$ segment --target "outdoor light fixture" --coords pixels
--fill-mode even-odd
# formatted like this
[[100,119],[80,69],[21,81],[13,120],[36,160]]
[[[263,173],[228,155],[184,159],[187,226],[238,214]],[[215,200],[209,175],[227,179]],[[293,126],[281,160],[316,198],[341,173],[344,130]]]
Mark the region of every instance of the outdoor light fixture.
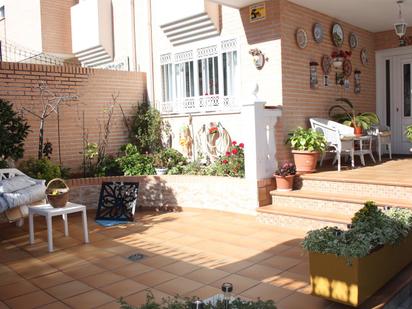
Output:
[[233,285],[230,283],[226,283],[228,282],[224,283],[223,282],[221,289],[223,293],[224,299],[224,303],[225,309],[229,309],[230,300],[231,298],[231,294],[233,290]]
[[204,309],[204,303],[201,301],[199,300],[197,300],[193,302],[191,308],[192,309]]
[[405,40],[403,39],[406,33],[407,28],[407,24],[403,18],[402,15],[402,5],[404,1],[405,0],[397,0],[397,2],[399,9],[399,19],[395,24],[394,22],[394,27],[396,35],[399,37],[400,42],[400,46],[404,46],[405,44]]
[[253,57],[253,61],[255,65],[256,69],[260,70],[264,67],[265,63],[270,59],[264,55],[262,51],[256,48],[255,49],[251,49],[249,52]]

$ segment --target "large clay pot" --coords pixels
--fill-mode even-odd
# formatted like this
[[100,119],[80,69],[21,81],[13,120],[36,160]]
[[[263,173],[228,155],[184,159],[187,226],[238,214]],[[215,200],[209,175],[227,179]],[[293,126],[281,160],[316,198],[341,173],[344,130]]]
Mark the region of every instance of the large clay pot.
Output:
[[357,136],[361,136],[362,134],[362,127],[354,127],[354,134]]
[[293,150],[292,153],[293,154],[297,172],[301,174],[308,173],[312,173],[316,171],[316,169],[317,161],[319,156],[319,152],[303,151]]
[[275,175],[274,176],[276,179],[276,190],[279,191],[292,191],[293,187],[294,175],[283,176]]

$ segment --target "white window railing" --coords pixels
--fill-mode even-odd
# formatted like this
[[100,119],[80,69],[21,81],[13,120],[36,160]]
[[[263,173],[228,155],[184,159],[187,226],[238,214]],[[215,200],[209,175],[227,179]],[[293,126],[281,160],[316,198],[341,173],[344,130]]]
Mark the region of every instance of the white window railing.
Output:
[[213,95],[211,96],[189,97],[167,102],[162,102],[160,105],[160,110],[161,114],[181,114],[196,113],[219,112],[235,112],[239,111],[239,105],[235,97],[229,96]]

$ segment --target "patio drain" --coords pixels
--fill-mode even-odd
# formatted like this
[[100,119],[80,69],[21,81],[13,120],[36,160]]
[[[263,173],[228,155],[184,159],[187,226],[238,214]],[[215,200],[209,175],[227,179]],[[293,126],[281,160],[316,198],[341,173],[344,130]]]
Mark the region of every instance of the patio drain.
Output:
[[145,256],[144,255],[140,253],[135,253],[137,254],[133,254],[128,257],[129,260],[134,261],[138,261],[142,260]]

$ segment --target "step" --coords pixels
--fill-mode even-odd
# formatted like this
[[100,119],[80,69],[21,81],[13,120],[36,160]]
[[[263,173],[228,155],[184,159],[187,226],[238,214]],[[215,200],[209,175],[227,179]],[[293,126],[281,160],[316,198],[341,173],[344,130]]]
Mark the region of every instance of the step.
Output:
[[346,229],[348,224],[351,222],[351,216],[336,214],[329,214],[317,211],[303,209],[292,207],[268,205],[257,209],[257,220],[262,223],[274,225],[281,227],[291,228],[308,231],[310,230],[322,228],[328,226],[335,226],[342,229]]
[[350,177],[336,176],[328,176],[324,173],[320,174],[302,175],[300,180],[297,181],[297,185],[299,189],[307,191],[323,192],[328,193],[348,194],[372,196],[375,198],[392,199],[399,199],[408,200],[412,195],[412,184],[405,182],[398,182],[390,181],[386,182],[374,179],[367,180],[355,179],[351,179]]
[[412,208],[412,201],[403,199],[385,198],[377,197],[373,195],[361,195],[337,193],[323,192],[303,190],[296,190],[294,191],[285,192],[279,191],[271,191],[272,199],[272,204],[275,206],[281,205],[282,206],[292,207],[300,209],[332,214],[350,216],[363,207],[364,203],[371,200],[377,203],[378,206],[385,207],[387,206],[392,207]]

